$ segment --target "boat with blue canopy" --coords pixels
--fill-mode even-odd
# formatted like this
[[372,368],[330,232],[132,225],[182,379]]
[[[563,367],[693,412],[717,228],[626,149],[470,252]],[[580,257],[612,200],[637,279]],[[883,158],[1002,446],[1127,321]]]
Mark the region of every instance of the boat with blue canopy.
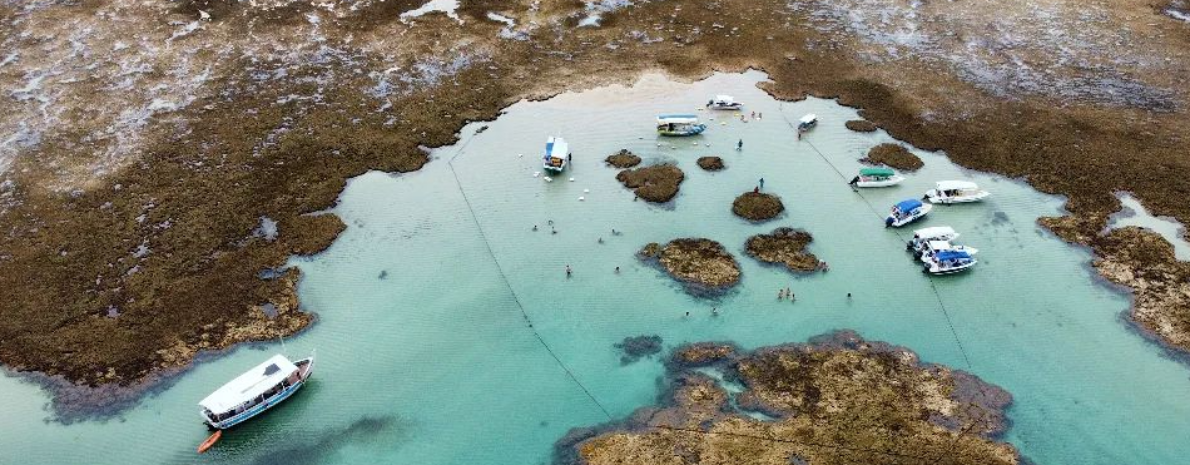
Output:
[[547,171],[555,173],[561,173],[566,167],[571,158],[567,143],[562,137],[548,137],[543,156],[543,168]]
[[669,114],[665,115],[659,115],[656,120],[658,134],[664,136],[691,136],[700,134],[706,130],[706,125],[700,123],[697,115],[689,114]]
[[898,203],[892,207],[890,214],[885,221],[886,227],[900,227],[913,222],[925,216],[931,211],[933,205],[923,204],[920,200],[914,199],[908,199]]
[[905,178],[899,175],[893,169],[878,167],[861,169],[858,176],[854,177],[848,184],[856,187],[865,188],[891,187],[901,183]]
[[217,430],[224,430],[242,423],[268,410],[286,400],[306,384],[312,374],[314,354],[307,358],[293,362],[283,355],[278,354],[230,381],[199,402],[200,410],[204,423]]
[[928,261],[924,264],[923,271],[931,274],[938,275],[953,274],[968,270],[976,265],[978,261],[972,257],[970,253],[963,251],[948,250],[937,253]]
[[963,252],[973,256],[978,253],[978,249],[963,245],[956,245],[948,241],[940,240],[929,241],[920,252],[919,257],[920,260],[927,263],[939,254],[952,251]]

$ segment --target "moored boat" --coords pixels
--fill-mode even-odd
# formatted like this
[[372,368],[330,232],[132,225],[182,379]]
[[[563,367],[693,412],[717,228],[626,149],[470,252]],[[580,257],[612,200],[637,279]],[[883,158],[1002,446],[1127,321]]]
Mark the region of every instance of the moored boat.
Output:
[[937,226],[935,227],[929,227],[915,230],[913,238],[908,241],[906,245],[907,249],[920,253],[925,245],[930,241],[952,241],[961,235],[952,228],[948,226]]
[[571,157],[566,141],[560,137],[549,137],[545,147],[543,159],[543,168],[547,171],[555,173],[560,173],[565,169]]
[[799,121],[798,128],[799,134],[807,131],[817,125],[818,121],[817,115],[812,113],[803,116]]
[[728,95],[717,95],[707,103],[706,108],[713,110],[738,110],[742,108],[742,103],[735,101],[733,97]]
[[658,134],[664,136],[691,136],[700,134],[706,130],[706,125],[700,123],[697,115],[685,114],[671,114],[667,115],[659,115],[656,122]]
[[905,178],[897,174],[894,170],[887,168],[864,168],[860,170],[859,175],[854,178],[848,183],[856,187],[867,188],[889,187],[896,185],[902,182]]
[[977,184],[967,181],[954,180],[950,181],[940,181],[936,183],[936,187],[925,192],[925,199],[932,203],[941,204],[967,203],[981,201],[991,194],[979,188]]
[[199,402],[200,414],[207,425],[216,430],[224,430],[244,422],[262,413],[289,398],[302,387],[311,376],[314,362],[314,355],[292,363],[286,356],[278,354],[227,383]]
[[953,274],[968,270],[979,262],[968,253],[961,251],[941,251],[934,256],[923,265],[923,271],[931,274],[938,275]]
[[893,206],[889,215],[885,221],[886,227],[900,227],[913,222],[925,216],[930,212],[932,206],[915,199],[909,199],[900,202]]
[[919,257],[922,262],[928,262],[942,252],[951,251],[964,252],[972,256],[978,253],[978,249],[962,245],[955,245],[947,241],[938,240],[936,241],[929,241],[921,251]]

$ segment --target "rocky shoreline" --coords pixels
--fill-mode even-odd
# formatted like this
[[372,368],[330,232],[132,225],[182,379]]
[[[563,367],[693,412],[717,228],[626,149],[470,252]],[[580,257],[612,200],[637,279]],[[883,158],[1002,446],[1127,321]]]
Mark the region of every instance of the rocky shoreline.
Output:
[[[556,444],[555,463],[593,465],[632,463],[681,464],[714,457],[716,463],[788,464],[793,463],[885,463],[894,456],[958,464],[1018,464],[1023,461],[1014,447],[999,440],[1007,426],[1005,412],[1012,401],[1010,394],[965,372],[934,364],[924,364],[908,349],[865,340],[852,331],[841,331],[817,337],[804,344],[789,344],[744,351],[728,343],[696,343],[674,349],[667,367],[667,388],[659,405],[643,407],[624,419],[600,426],[574,429]],[[734,395],[701,371],[709,368],[721,372],[725,380],[744,386],[744,391]]]
[[920,159],[903,146],[899,144],[889,143],[884,143],[871,148],[868,153],[867,157],[860,160],[863,163],[875,165],[883,165],[906,172],[912,172],[921,168],[925,165]]

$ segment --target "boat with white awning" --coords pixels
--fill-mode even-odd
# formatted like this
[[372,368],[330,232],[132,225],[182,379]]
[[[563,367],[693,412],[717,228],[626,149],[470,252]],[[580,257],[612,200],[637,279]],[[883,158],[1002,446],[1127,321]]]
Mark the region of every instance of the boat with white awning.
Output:
[[706,130],[706,125],[700,123],[697,115],[689,114],[668,114],[666,115],[659,115],[656,120],[657,130],[658,134],[664,136],[690,136],[700,134]]
[[925,200],[935,204],[948,204],[978,202],[988,197],[991,194],[979,188],[977,184],[969,181],[953,180],[949,181],[938,181],[934,189],[928,190],[925,194]]
[[214,429],[221,430],[233,427],[266,411],[287,399],[301,388],[311,376],[314,362],[314,354],[307,358],[293,362],[283,355],[278,354],[235,378],[218,389],[199,402],[200,414],[207,425]]
[[742,108],[742,103],[735,101],[733,97],[728,95],[717,95],[707,103],[706,107],[712,110],[738,110]]
[[920,253],[925,245],[930,241],[952,241],[961,235],[952,228],[948,226],[937,226],[935,227],[929,227],[915,230],[913,238],[908,241],[906,245],[907,249]]
[[571,158],[568,145],[564,139],[560,137],[548,137],[543,156],[543,168],[547,171],[555,173],[560,173],[565,170]]

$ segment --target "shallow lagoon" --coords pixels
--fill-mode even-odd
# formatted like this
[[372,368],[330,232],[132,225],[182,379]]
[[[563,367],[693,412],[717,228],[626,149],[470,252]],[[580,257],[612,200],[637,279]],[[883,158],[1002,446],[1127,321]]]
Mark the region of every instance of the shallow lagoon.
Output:
[[[796,341],[837,328],[854,328],[867,338],[908,346],[927,360],[969,370],[1015,395],[1008,439],[1038,464],[1179,463],[1190,451],[1190,383],[1185,366],[1164,358],[1161,349],[1130,331],[1121,319],[1128,298],[1100,284],[1087,264],[1091,256],[1039,229],[1036,217],[1059,214],[1061,199],[1038,194],[1022,183],[955,168],[942,155],[918,152],[927,165],[898,188],[853,193],[835,168],[849,178],[870,146],[892,140],[882,133],[858,134],[842,127],[856,112],[817,98],[783,105],[754,87],[763,76],[752,72],[679,85],[653,75],[631,88],[613,87],[515,105],[478,136],[479,122],[464,129],[461,143],[434,151],[435,160],[420,172],[402,175],[371,173],[352,180],[335,210],[350,227],[330,249],[317,257],[293,261],[305,274],[301,289],[304,304],[321,318],[309,331],[285,342],[294,357],[318,348],[317,380],[286,406],[230,433],[211,454],[196,456],[192,450],[205,436],[193,404],[211,390],[269,354],[248,347],[198,367],[117,420],[69,425],[43,423],[45,394],[9,376],[0,380],[7,401],[0,409],[0,463],[310,463],[528,464],[549,462],[552,444],[572,427],[595,425],[655,401],[662,368],[655,358],[624,366],[612,345],[628,336],[658,333],[669,347],[686,341],[731,340],[748,347]],[[897,200],[919,196],[938,179],[973,179],[994,194],[985,204],[937,208],[921,226],[949,224],[963,233],[962,242],[981,248],[979,267],[966,275],[929,280],[906,253],[897,232],[884,229],[880,216]],[[686,236],[710,237],[735,252],[744,272],[740,287],[715,302],[691,297],[667,277],[633,259],[641,245]],[[667,207],[636,202],[601,159],[624,147],[652,162],[675,161],[688,175],[677,200]],[[800,227],[815,235],[810,250],[831,264],[831,272],[800,277],[755,262],[741,253],[746,237],[780,226]],[[657,140],[652,131],[653,114],[696,109],[715,93],[731,93],[765,118],[745,124],[721,112],[702,138]],[[761,178],[788,206],[784,217],[758,226],[731,216],[730,201]],[[550,184],[534,176],[542,143],[551,133],[565,135],[576,155],[570,172]],[[822,123],[799,143],[787,123],[812,111]],[[728,169],[708,174],[694,164],[703,155],[723,155]],[[798,302],[776,301],[777,289],[790,286]],[[576,273],[568,280],[563,270],[568,263]]]

